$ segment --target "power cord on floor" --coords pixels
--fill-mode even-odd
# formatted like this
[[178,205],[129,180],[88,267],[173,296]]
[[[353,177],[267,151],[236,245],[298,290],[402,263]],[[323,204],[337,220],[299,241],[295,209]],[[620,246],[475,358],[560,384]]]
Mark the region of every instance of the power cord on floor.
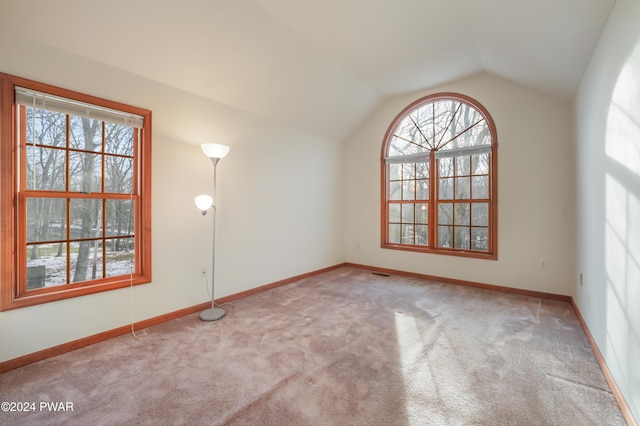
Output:
[[[135,262],[135,254],[134,256],[134,263],[130,267],[129,277],[130,287],[130,309],[131,329],[131,333],[134,338],[138,340],[146,340],[159,337],[166,341],[167,338],[159,332],[156,334],[142,337],[137,335],[134,326],[135,322],[134,309],[134,294],[133,281]],[[133,195],[133,190],[129,196],[130,207],[133,211],[134,204]],[[128,247],[129,242],[128,240],[127,245]]]
[[131,333],[134,338],[142,341],[151,339],[160,338],[163,340],[167,340],[167,337],[160,332],[151,335],[145,336],[141,336],[137,335],[134,326],[135,323],[133,294],[134,293],[133,284],[133,271],[129,274],[130,276],[130,307],[131,329]]

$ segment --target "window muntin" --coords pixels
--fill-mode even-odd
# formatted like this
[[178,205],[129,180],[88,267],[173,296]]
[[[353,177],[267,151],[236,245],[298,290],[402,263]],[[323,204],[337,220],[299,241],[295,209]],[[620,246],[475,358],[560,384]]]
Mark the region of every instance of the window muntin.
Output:
[[383,170],[382,247],[497,259],[497,242],[496,233],[497,215],[496,134],[493,122],[487,111],[473,99],[462,95],[448,93],[429,96],[412,103],[396,117],[385,136],[382,164]]
[[150,111],[111,102],[11,76],[0,74],[3,89],[1,123],[3,128],[0,152],[3,167],[2,178],[14,182],[10,194],[3,194],[2,222],[10,224],[10,230],[3,226],[2,261],[2,310],[72,297],[150,281]]

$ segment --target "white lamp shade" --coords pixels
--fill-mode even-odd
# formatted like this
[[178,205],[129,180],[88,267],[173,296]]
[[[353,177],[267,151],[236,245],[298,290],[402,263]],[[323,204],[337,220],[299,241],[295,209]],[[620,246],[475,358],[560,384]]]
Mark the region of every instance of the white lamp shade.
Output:
[[202,211],[206,211],[207,210],[211,207],[213,203],[213,199],[211,196],[207,195],[200,195],[195,198],[195,203],[198,208]]
[[225,157],[228,153],[230,149],[229,146],[218,144],[208,143],[203,145],[202,143],[201,148],[205,155],[210,158],[216,158],[221,159]]

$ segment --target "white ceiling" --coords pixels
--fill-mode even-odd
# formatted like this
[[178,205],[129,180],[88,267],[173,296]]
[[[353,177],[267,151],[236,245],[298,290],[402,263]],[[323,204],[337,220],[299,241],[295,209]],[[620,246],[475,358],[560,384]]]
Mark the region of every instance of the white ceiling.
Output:
[[562,100],[572,99],[613,6],[616,0],[174,0],[56,0],[0,0],[0,28],[38,41],[214,100],[337,141],[345,139],[382,99],[442,84],[484,71],[513,81]]

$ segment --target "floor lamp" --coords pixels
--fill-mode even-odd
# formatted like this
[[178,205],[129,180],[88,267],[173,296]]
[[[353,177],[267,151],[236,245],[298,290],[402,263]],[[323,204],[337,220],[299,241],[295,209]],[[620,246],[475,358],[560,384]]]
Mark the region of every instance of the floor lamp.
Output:
[[201,148],[205,155],[211,159],[214,167],[213,184],[213,197],[206,195],[197,196],[195,201],[203,216],[204,216],[211,207],[213,211],[213,244],[212,257],[211,280],[211,308],[201,312],[199,317],[203,321],[215,321],[220,319],[225,316],[225,311],[220,308],[215,308],[214,300],[215,276],[215,237],[216,215],[216,207],[215,198],[217,194],[216,189],[216,173],[217,163],[228,154],[230,147],[218,144],[202,144]]

